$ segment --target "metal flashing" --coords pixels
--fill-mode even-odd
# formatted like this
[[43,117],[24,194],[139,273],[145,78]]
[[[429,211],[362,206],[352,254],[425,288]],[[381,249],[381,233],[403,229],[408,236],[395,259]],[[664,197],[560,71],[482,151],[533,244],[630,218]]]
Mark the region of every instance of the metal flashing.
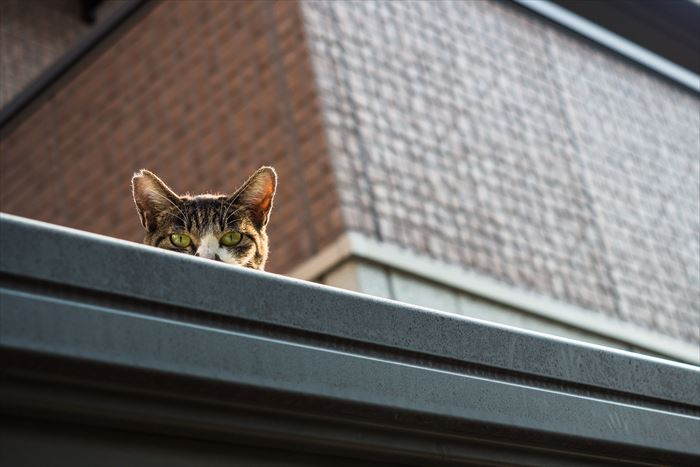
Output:
[[[0,354],[3,360],[3,377],[0,381],[0,411],[6,415],[158,433],[163,436],[183,435],[223,443],[244,442],[316,452],[320,449],[357,458],[439,464],[453,462],[509,462],[523,465],[639,463],[694,464],[700,457],[700,394],[696,391],[700,369],[688,365],[524,331],[225,264],[2,214],[0,224],[3,241],[14,246],[0,255]],[[275,413],[276,424],[266,424],[270,413]],[[22,456],[42,456],[40,449]]]

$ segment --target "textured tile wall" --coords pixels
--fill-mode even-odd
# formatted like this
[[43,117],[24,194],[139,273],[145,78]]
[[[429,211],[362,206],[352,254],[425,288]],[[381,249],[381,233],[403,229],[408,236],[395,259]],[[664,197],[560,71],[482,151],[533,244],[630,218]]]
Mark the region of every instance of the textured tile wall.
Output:
[[348,228],[555,298],[694,342],[700,342],[700,104],[697,96],[506,3],[481,1],[465,2],[315,1],[302,4],[345,217]]
[[297,2],[274,2],[222,1],[161,2],[83,68],[74,78],[51,94],[48,100],[0,141],[0,207],[3,211],[138,242],[144,237],[129,191],[132,172],[145,166],[163,177],[176,191],[196,193],[207,191],[232,192],[261,164],[275,165],[281,178],[269,230],[272,246],[268,270],[282,272],[294,267],[340,235],[342,225],[303,28]]

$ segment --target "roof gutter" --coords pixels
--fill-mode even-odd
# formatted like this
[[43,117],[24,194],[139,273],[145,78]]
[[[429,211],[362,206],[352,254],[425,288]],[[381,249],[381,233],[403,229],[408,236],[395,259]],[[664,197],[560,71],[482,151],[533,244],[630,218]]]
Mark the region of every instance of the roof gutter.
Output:
[[[0,449],[11,464],[50,465],[57,450],[64,456],[75,439],[69,465],[96,465],[106,452],[124,452],[119,465],[162,464],[163,456],[146,463],[142,453],[161,445],[171,454],[187,440],[207,441],[198,453],[177,465],[202,465],[203,454],[225,445],[254,445],[258,452],[285,447],[317,456],[324,452],[373,464],[381,462],[428,465],[697,465],[700,458],[700,393],[696,390],[700,369],[680,363],[539,334],[243,268],[8,215],[0,214],[0,226],[5,242],[14,246],[0,254],[0,433],[23,441],[24,448],[0,435]],[[121,434],[101,437],[108,449],[96,450],[93,441],[100,426]],[[133,433],[144,450],[124,449],[124,433]],[[66,434],[79,425],[90,432],[70,438]],[[55,427],[48,433],[35,425],[43,420]],[[187,288],[168,278],[187,277]],[[229,465],[239,452],[215,464]],[[102,457],[86,457],[91,451]]]

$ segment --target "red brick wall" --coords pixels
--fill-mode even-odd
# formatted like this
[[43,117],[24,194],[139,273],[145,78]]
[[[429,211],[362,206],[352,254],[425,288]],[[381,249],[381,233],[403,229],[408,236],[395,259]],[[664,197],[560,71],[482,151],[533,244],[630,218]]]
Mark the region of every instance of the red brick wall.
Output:
[[286,272],[335,239],[343,227],[323,131],[321,114],[297,2],[178,1],[158,4],[58,90],[0,141],[0,208],[6,212],[139,242],[143,235],[131,198],[129,182],[133,172],[145,166],[158,174],[177,191],[196,193],[207,191],[231,192],[256,168],[264,163],[276,166],[280,179],[269,231],[272,245],[268,271]]

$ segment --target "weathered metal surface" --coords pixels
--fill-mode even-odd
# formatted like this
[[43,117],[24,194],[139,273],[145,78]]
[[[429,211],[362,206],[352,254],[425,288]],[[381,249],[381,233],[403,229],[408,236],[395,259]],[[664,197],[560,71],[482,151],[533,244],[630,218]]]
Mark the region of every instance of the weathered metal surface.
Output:
[[0,257],[0,351],[3,361],[0,410],[15,417],[37,417],[69,423],[90,424],[231,443],[260,444],[377,460],[409,462],[504,462],[537,465],[548,459],[560,465],[618,460],[687,463],[700,460],[700,393],[700,371],[695,367],[521,331],[268,274],[250,271],[2,214],[0,232],[5,249]]

